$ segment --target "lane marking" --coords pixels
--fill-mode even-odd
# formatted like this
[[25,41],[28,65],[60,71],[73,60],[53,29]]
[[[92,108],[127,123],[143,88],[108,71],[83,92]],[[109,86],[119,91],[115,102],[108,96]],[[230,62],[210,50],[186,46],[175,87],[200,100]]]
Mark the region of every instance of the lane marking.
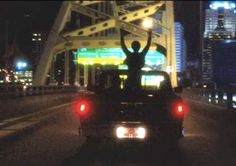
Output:
[[[66,103],[61,105],[55,106],[45,109],[44,110],[32,113],[22,116],[12,118],[4,120],[0,123],[0,129],[2,125],[3,126],[5,126],[6,125],[11,123],[9,122],[15,123],[13,122],[17,123],[18,120],[19,122],[22,121],[27,120],[27,118],[31,118],[36,116],[40,116],[40,114],[44,114],[45,115],[51,113],[50,111],[53,110],[64,107],[65,106],[67,106],[72,104],[75,102],[68,102],[70,103]],[[58,111],[54,111],[52,112],[56,112]]]
[[32,126],[35,125],[43,120],[48,118],[58,112],[62,112],[67,110],[63,110],[59,109],[72,104],[76,102],[74,101],[72,102],[70,102],[56,106],[51,107],[38,112],[15,118],[7,119],[3,124],[9,123],[10,124],[2,127],[2,129],[0,124],[0,139],[8,137],[15,134],[20,131]]

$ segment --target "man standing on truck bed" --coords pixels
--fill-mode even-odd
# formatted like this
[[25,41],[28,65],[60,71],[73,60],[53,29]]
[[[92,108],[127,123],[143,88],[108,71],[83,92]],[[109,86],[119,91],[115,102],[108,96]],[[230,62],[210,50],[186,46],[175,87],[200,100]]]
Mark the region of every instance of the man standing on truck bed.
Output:
[[121,28],[121,47],[125,54],[126,54],[126,58],[124,62],[124,63],[128,65],[128,76],[126,84],[126,88],[130,90],[133,89],[139,89],[141,86],[141,70],[145,63],[145,57],[150,47],[151,43],[152,30],[150,29],[148,32],[148,39],[147,44],[143,50],[141,51],[143,52],[138,52],[140,48],[140,42],[136,41],[136,40],[132,42],[131,47],[132,45],[133,52],[130,52],[126,46],[124,40],[124,32]]

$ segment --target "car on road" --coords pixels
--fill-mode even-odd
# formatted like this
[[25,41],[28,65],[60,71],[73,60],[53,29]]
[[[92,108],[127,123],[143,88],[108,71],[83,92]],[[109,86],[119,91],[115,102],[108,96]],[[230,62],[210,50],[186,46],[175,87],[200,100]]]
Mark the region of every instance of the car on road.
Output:
[[87,137],[88,140],[94,140],[108,139],[116,141],[135,140],[141,141],[156,140],[167,141],[171,143],[175,143],[182,137],[184,114],[185,116],[186,108],[181,96],[176,93],[181,93],[182,89],[180,87],[172,88],[168,73],[161,71],[142,71],[141,78],[141,88],[133,90],[125,88],[128,70],[108,70],[101,73],[98,83],[95,88],[91,91],[81,94],[79,98],[75,102],[73,110],[79,119],[79,135]]

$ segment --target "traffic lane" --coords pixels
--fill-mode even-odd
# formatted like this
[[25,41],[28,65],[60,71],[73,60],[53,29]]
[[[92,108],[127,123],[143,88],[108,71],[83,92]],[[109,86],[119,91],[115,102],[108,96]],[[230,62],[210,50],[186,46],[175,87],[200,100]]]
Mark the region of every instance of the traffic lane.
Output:
[[[105,151],[100,149],[98,145],[94,147],[85,144],[77,153],[64,161],[63,165],[127,165],[175,165],[212,166],[210,165],[219,166],[226,165],[233,166],[236,162],[235,157],[236,151],[233,145],[235,138],[235,126],[231,125],[227,126],[227,130],[224,130],[226,126],[222,125],[223,121],[222,114],[218,113],[222,111],[220,107],[216,107],[209,105],[200,104],[195,102],[185,101],[189,108],[184,121],[185,133],[185,137],[181,139],[177,148],[167,149],[163,149],[163,147],[158,145],[139,147],[129,147],[117,150],[117,147],[113,148],[105,143],[108,147]],[[201,112],[202,111],[219,111],[212,118]],[[216,119],[221,119],[220,124]],[[225,140],[226,133],[229,137]],[[227,133],[229,131],[234,131],[231,133]],[[225,120],[227,120],[226,116]]]
[[29,165],[40,166],[44,165],[45,166],[60,165],[65,158],[76,152],[84,140],[78,137],[78,121],[71,112],[71,106],[65,108],[61,108],[63,112],[58,113],[54,116],[50,118],[42,124],[41,123],[40,128],[35,128],[31,133],[27,132],[27,134],[21,136],[11,140],[1,142],[0,155],[0,166],[16,166],[20,165],[24,166]]
[[[231,165],[235,165],[236,162],[234,158],[235,154],[235,146],[234,142],[235,138],[233,129],[235,129],[234,126],[227,126],[227,129],[213,119],[208,118],[199,112],[204,108],[208,110],[213,108],[188,101],[187,103],[190,108],[184,122],[186,137],[180,141],[178,148],[173,149],[163,149],[158,146],[143,146],[139,147],[135,146],[131,147],[123,148],[112,147],[112,145],[106,144],[106,148],[98,145],[94,146],[84,144],[85,140],[79,137],[77,129],[78,122],[73,113],[71,113],[70,107],[66,109],[65,113],[61,113],[50,119],[47,124],[36,130],[32,134],[26,135],[6,146],[0,150],[0,157],[1,165],[63,165],[146,165]],[[226,136],[218,133],[220,132],[228,135],[228,139],[224,139]],[[232,133],[228,133],[226,131],[232,131]]]
[[[78,121],[72,113],[68,110],[67,112],[59,114],[49,120],[48,123],[43,125],[40,129],[36,130],[31,134],[23,136],[7,145],[5,145],[5,148],[1,148],[0,152],[0,156],[1,165],[41,165],[74,165],[86,165],[93,164],[98,165],[99,161],[106,164],[115,163],[136,163],[137,165],[141,163],[151,163],[147,159],[152,161],[156,161],[156,157],[151,155],[155,153],[148,152],[148,148],[142,148],[137,151],[136,149],[132,149],[120,151],[110,151],[110,147],[108,144],[107,147],[109,148],[104,151],[104,146],[92,146],[85,144],[83,144],[85,140],[82,138],[78,137],[77,126],[78,128]],[[144,153],[145,149],[150,155],[149,157]],[[162,158],[160,154],[159,161]],[[176,153],[178,155],[182,153]],[[81,143],[83,145],[81,148]],[[137,161],[137,156],[139,158]]]
[[[69,106],[64,113],[58,113],[54,118],[50,118],[47,122],[38,129],[33,131],[32,134],[24,135],[14,141],[12,141],[0,148],[0,157],[1,165],[5,166],[6,165],[12,166],[19,165],[68,165],[90,165],[88,164],[97,165],[102,164],[113,165],[117,164],[120,165],[124,164],[129,165],[135,164],[136,165],[152,165],[152,163],[171,163],[170,166],[174,163],[179,163],[180,166],[185,164],[181,164],[186,160],[182,156],[182,152],[177,150],[165,151],[156,151],[152,148],[142,147],[138,148],[134,147],[126,149],[116,150],[111,151],[111,147],[108,143],[104,151],[103,146],[91,146],[84,143],[85,139],[78,137],[77,129],[78,125],[78,120],[71,111]],[[165,157],[169,156],[169,158]]]
[[102,143],[104,144],[98,145],[94,145],[84,144],[77,153],[64,161],[63,166],[89,165],[93,166],[102,165],[118,165],[120,166],[125,165],[129,166],[130,165],[144,166],[157,165],[166,165],[174,166],[172,165],[181,166],[189,165],[185,157],[185,155],[180,148],[173,148],[169,147],[164,149],[160,144],[150,144],[146,145],[138,144],[129,144],[122,146],[107,142]]

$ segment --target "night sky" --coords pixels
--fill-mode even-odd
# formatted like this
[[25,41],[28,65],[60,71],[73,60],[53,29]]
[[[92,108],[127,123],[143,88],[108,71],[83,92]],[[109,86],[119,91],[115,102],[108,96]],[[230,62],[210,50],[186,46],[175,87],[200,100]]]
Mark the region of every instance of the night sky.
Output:
[[[26,54],[29,54],[31,50],[27,46],[31,40],[31,30],[38,30],[49,31],[52,25],[62,2],[58,1],[34,1],[30,2],[24,1],[20,2],[16,1],[0,1],[0,57],[2,57],[4,53],[5,48],[5,30],[6,20],[10,21],[9,22],[9,46],[12,42],[15,35],[16,36],[16,40],[22,52]],[[194,57],[198,57],[199,47],[199,1],[176,1],[175,4],[175,21],[179,21],[183,24],[185,31],[185,36],[187,43],[188,51],[187,55],[190,60]],[[205,2],[205,7],[208,2]]]

